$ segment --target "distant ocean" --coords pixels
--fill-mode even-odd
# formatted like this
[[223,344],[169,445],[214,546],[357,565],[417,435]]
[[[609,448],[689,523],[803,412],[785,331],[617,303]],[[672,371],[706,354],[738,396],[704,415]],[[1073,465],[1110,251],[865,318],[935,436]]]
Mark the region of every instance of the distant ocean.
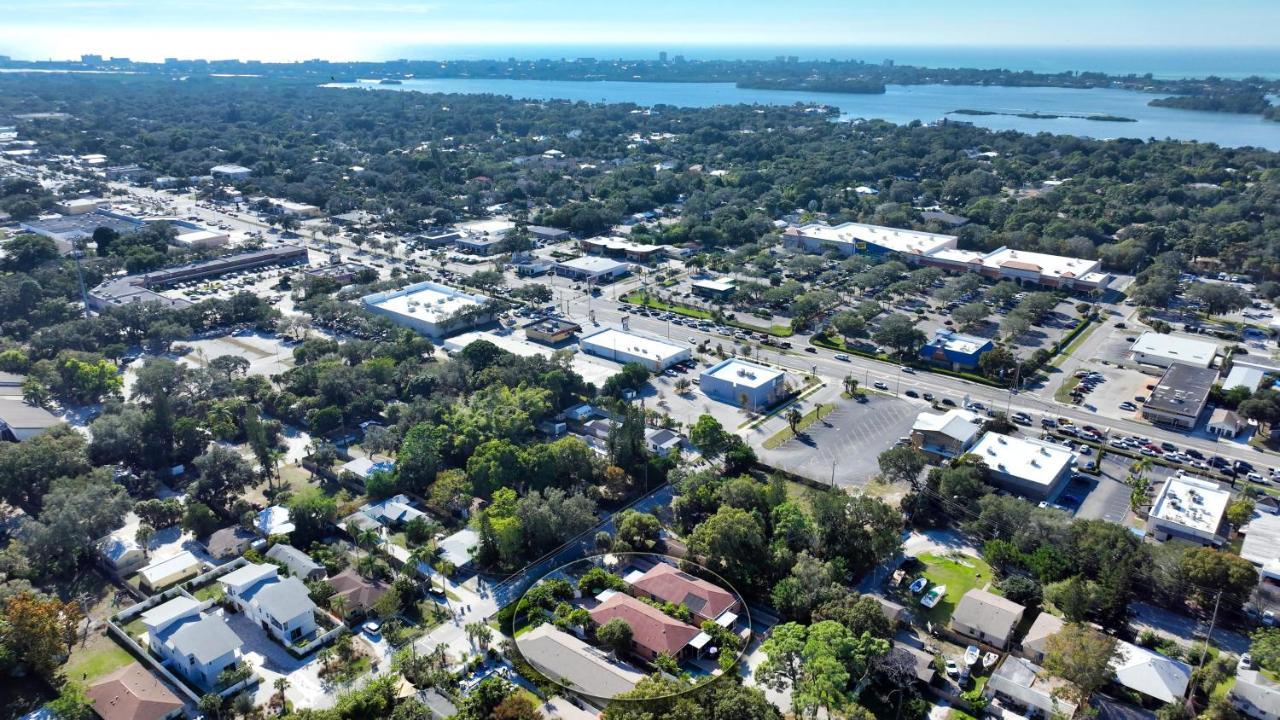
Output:
[[669,59],[682,54],[686,59],[753,60],[795,55],[803,60],[860,60],[875,64],[889,59],[898,64],[932,67],[1026,70],[1037,72],[1092,71],[1118,75],[1150,73],[1157,78],[1207,77],[1240,78],[1252,76],[1280,79],[1280,48],[1076,48],[893,46],[708,46],[694,47],[557,45],[477,46],[413,46],[389,50],[388,57],[415,59],[527,59],[592,57],[599,59],[657,59],[659,52],[667,51]]

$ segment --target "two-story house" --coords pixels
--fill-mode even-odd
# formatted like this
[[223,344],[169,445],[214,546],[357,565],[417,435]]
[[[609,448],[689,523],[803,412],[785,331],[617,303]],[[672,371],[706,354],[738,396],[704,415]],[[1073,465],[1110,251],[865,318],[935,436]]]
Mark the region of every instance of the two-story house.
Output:
[[316,629],[315,612],[316,607],[302,581],[295,577],[279,578],[278,567],[272,564],[247,564],[219,578],[227,598],[272,636],[286,643],[293,643],[314,633]]
[[220,616],[202,614],[200,610],[201,603],[189,597],[180,596],[145,612],[141,618],[146,629],[149,648],[163,659],[164,664],[194,683],[205,688],[214,687],[221,672],[237,663],[242,642]]

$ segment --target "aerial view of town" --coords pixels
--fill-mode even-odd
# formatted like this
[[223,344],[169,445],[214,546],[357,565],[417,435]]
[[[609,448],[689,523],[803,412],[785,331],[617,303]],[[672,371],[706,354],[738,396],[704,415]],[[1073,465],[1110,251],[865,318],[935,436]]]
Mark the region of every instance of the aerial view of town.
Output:
[[[420,8],[231,1],[220,5],[16,0],[0,37],[0,720],[419,720],[1049,720],[1277,720],[1280,716],[1280,51],[1280,5],[1232,0],[1210,8],[1175,2],[1151,28],[1072,26],[1067,12],[996,0],[937,5],[956,33],[918,53],[903,36],[860,50],[858,28],[917,28],[909,10],[809,0],[790,8],[744,0],[733,47],[663,39],[647,22],[712,22],[701,2],[616,10],[563,0],[539,8],[570,27],[539,46],[503,41],[535,12],[485,1]],[[438,35],[415,46],[325,45],[339,30],[374,39],[369,17]],[[767,42],[744,26],[792,34],[791,13],[828,12],[821,48]],[[956,36],[1008,31],[1052,50],[969,44]],[[272,33],[290,17],[279,42],[235,40],[231,24]],[[1164,13],[1139,1],[1116,0],[1107,11]],[[1063,48],[1062,36],[1095,33],[1096,48]],[[478,22],[497,38],[460,52]],[[1156,48],[1156,31],[1200,54]]]

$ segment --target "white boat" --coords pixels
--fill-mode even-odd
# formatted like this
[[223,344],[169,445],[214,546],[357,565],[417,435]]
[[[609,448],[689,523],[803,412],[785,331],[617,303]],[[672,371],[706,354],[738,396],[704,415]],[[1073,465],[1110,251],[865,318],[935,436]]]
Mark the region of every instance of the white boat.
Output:
[[965,666],[972,666],[978,662],[980,654],[980,649],[975,645],[971,645],[966,648],[964,655]]
[[982,656],[982,664],[985,669],[990,669],[995,665],[999,658],[999,656],[994,652],[989,651]]
[[922,592],[927,585],[928,581],[926,577],[920,577],[911,584],[909,588],[912,593],[915,594]]
[[927,608],[932,608],[936,606],[945,595],[946,589],[946,585],[937,585],[930,589],[921,599],[920,604]]

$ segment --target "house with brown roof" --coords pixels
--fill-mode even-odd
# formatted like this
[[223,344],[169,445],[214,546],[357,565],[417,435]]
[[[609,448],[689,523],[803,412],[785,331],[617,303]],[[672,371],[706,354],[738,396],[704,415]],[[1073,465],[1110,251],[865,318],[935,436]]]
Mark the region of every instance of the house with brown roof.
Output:
[[622,619],[632,629],[632,650],[635,655],[651,661],[664,652],[676,658],[682,657],[691,640],[700,633],[698,629],[673,618],[638,599],[622,593],[615,593],[589,611],[592,622],[598,627],[614,619]]
[[1024,607],[1007,599],[980,589],[970,589],[961,599],[951,617],[951,629],[960,634],[1000,649],[1007,648],[1014,630],[1020,621],[1025,611]]
[[334,597],[342,597],[346,600],[343,610],[346,615],[358,614],[367,614],[381,597],[392,588],[386,581],[364,578],[351,568],[349,568],[332,577],[328,581],[335,591]]
[[214,559],[219,561],[231,559],[241,555],[259,538],[255,533],[238,525],[220,529],[210,534],[202,543],[208,552]]
[[663,601],[687,607],[699,622],[716,619],[728,611],[736,612],[742,605],[734,594],[665,562],[659,562],[632,582],[632,591],[634,595]]
[[183,707],[182,701],[152,673],[136,661],[96,680],[86,690],[84,694],[102,720],[166,720],[179,714]]

